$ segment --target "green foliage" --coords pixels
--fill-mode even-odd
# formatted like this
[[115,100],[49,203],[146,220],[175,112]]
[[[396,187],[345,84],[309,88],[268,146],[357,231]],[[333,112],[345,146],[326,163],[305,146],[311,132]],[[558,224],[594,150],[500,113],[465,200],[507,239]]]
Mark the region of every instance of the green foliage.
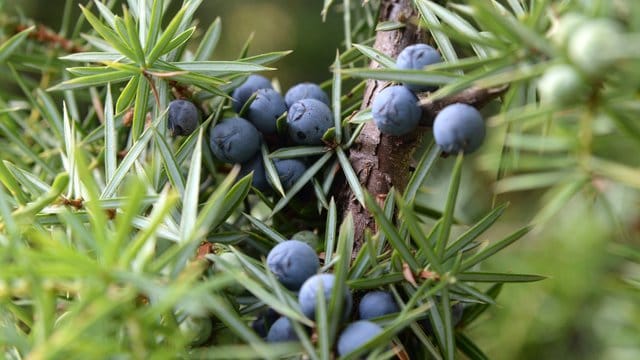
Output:
[[[252,174],[239,178],[240,167],[220,164],[206,147],[209,128],[231,113],[228,93],[251,73],[269,71],[289,50],[248,56],[251,38],[243,45],[236,60],[211,60],[223,29],[218,18],[200,34],[196,18],[200,0],[186,0],[170,15],[169,0],[128,0],[118,15],[115,2],[93,1],[82,7],[77,31],[71,32],[68,15],[60,34],[71,34],[84,51],[67,53],[64,48],[51,49],[29,36],[38,28],[30,27],[2,40],[0,64],[11,76],[13,90],[0,90],[0,133],[4,145],[0,173],[0,350],[5,358],[95,358],[122,357],[289,358],[331,359],[342,327],[342,286],[335,286],[328,303],[318,307],[315,322],[303,316],[294,293],[283,287],[267,269],[264,258],[271,247],[301,230],[314,230],[322,240],[323,271],[335,274],[337,284],[347,284],[357,299],[367,289],[389,289],[402,308],[399,314],[373,319],[385,330],[345,359],[354,359],[370,350],[373,358],[392,358],[396,353],[413,358],[452,359],[462,354],[472,359],[488,358],[469,331],[495,303],[504,284],[540,281],[545,276],[508,272],[484,263],[565,208],[570,200],[585,193],[606,204],[610,201],[598,182],[640,188],[637,160],[623,154],[640,146],[638,91],[640,80],[637,48],[628,47],[616,53],[612,70],[589,79],[590,97],[574,103],[539,103],[536,94],[537,79],[557,63],[573,66],[564,44],[548,42],[560,18],[569,11],[619,21],[623,40],[638,39],[640,24],[612,6],[590,1],[539,2],[470,0],[464,4],[413,0],[420,16],[416,21],[428,30],[446,62],[414,71],[394,69],[394,60],[372,47],[375,33],[403,28],[405,24],[374,21],[379,2],[342,2],[345,41],[332,66],[333,76],[322,85],[329,90],[336,125],[324,135],[325,146],[271,148],[263,143],[261,154],[274,191],[263,193],[251,186]],[[391,189],[384,199],[367,193],[349,159],[349,151],[372,113],[361,105],[367,78],[439,86],[437,91],[420,97],[424,104],[452,96],[465,89],[509,86],[503,96],[491,102],[486,111],[493,136],[478,163],[495,178],[495,201],[498,194],[545,189],[544,203],[533,220],[505,236],[491,231],[508,206],[504,202],[463,226],[456,213],[461,206],[466,155],[444,160],[428,135],[406,189]],[[206,116],[199,129],[186,138],[170,138],[167,129],[167,105],[175,95],[193,100]],[[268,345],[250,326],[266,306],[291,319],[300,342]],[[376,232],[367,230],[360,248],[355,248],[356,229],[352,213],[339,217],[346,206],[334,191],[342,179],[375,220]],[[281,158],[310,158],[306,173],[285,192],[272,161]],[[422,204],[419,197],[444,161],[454,163],[451,173],[438,174],[445,180],[443,204]],[[614,252],[638,264],[638,249],[622,244]],[[463,320],[456,324],[450,308],[464,304]],[[634,14],[640,14],[636,1],[621,1]],[[638,277],[630,276],[624,280],[638,291]],[[338,4],[325,0],[322,17]],[[221,253],[232,253],[237,263],[230,262]],[[370,60],[382,67],[368,68]]]

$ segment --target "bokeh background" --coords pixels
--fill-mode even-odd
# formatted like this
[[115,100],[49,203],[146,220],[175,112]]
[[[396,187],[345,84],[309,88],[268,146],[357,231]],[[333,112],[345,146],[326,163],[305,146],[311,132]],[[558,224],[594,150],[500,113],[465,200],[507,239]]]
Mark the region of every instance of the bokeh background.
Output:
[[[493,359],[640,359],[640,292],[629,286],[625,279],[633,277],[640,278],[640,268],[619,255],[619,244],[640,245],[640,200],[636,192],[613,183],[600,182],[593,184],[592,190],[577,195],[550,220],[537,226],[531,234],[490,261],[484,269],[546,275],[548,279],[539,283],[506,285],[498,299],[498,304],[469,329],[471,336]],[[323,23],[320,14],[324,0],[205,0],[198,14],[201,32],[218,16],[222,19],[222,36],[214,57],[220,60],[234,59],[248,38],[253,36],[250,54],[281,50],[293,50],[292,54],[277,64],[278,70],[268,75],[277,78],[284,90],[297,82],[308,81],[320,82],[330,77],[329,67],[341,45],[343,31],[342,16],[334,10]],[[545,204],[544,190],[497,195],[493,193],[501,131],[494,128],[491,141],[469,161],[464,173],[464,190],[460,196],[456,216],[464,222],[475,221],[494,204],[508,201],[511,205],[502,221],[483,238],[487,240],[496,240],[528,223]],[[5,9],[15,6],[17,13],[55,29],[59,28],[64,0],[5,0]],[[451,165],[443,161],[436,174],[442,174],[428,182],[419,200],[437,209],[442,202]],[[79,9],[73,8],[74,14],[79,15]]]
[[[284,89],[298,82],[305,81],[319,82],[330,78],[329,66],[335,58],[337,49],[342,41],[343,25],[342,16],[327,16],[325,23],[320,15],[324,0],[204,0],[198,11],[197,17],[200,22],[198,29],[201,33],[218,17],[222,19],[222,35],[213,57],[218,60],[229,60],[236,59],[246,41],[252,37],[249,55],[282,50],[294,50],[294,52],[277,64],[278,70],[268,75],[277,77]],[[1,0],[8,5],[5,9],[14,8],[26,18],[31,18],[56,30],[60,28],[62,10],[65,5],[65,0]],[[180,6],[180,1],[173,1],[166,12],[173,13]],[[77,19],[81,13],[78,6],[73,6],[73,19]],[[89,1],[78,1],[77,4],[87,4]]]

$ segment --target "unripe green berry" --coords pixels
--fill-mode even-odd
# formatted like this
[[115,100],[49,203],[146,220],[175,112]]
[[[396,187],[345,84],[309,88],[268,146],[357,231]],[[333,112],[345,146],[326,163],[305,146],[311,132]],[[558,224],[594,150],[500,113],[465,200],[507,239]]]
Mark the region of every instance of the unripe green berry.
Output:
[[582,70],[591,77],[600,77],[605,74],[608,67],[611,66],[616,59],[620,49],[625,45],[622,43],[620,29],[616,23],[606,19],[600,19],[586,22],[579,26],[569,38],[568,51],[569,58]]
[[565,14],[560,18],[556,27],[551,34],[551,39],[557,46],[564,47],[567,43],[571,35],[577,28],[589,19],[584,15],[579,13],[575,13],[571,12]]
[[538,80],[538,92],[542,103],[560,105],[570,105],[583,100],[588,92],[588,87],[585,81],[575,68],[566,64],[554,65],[547,69],[543,76]]
[[188,316],[180,323],[179,327],[180,331],[185,338],[189,340],[191,346],[198,346],[204,344],[208,340],[211,335],[213,327],[212,324],[211,319],[207,317],[198,317]]

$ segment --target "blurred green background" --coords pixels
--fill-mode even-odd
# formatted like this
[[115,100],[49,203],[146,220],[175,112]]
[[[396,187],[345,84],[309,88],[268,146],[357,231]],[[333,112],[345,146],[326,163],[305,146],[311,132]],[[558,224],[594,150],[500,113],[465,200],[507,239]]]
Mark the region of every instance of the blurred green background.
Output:
[[[577,195],[550,221],[539,226],[523,240],[494,258],[483,270],[495,270],[546,275],[548,279],[538,283],[505,286],[496,306],[472,326],[470,333],[491,358],[497,359],[640,359],[640,292],[630,287],[623,279],[630,277],[640,278],[640,266],[627,261],[617,254],[617,244],[640,244],[640,199],[637,192],[613,183],[593,183],[592,190]],[[333,12],[324,23],[319,15],[324,0],[238,0],[205,0],[198,14],[201,32],[217,17],[222,18],[222,36],[214,59],[234,59],[251,33],[253,38],[250,54],[281,50],[295,50],[292,54],[276,65],[278,70],[268,75],[278,78],[283,90],[301,81],[320,82],[330,77],[329,67],[341,45],[343,32],[342,17]],[[544,191],[494,196],[492,191],[501,128],[493,131],[494,138],[479,155],[474,156],[464,174],[465,190],[460,196],[456,215],[467,223],[476,220],[494,204],[509,201],[511,205],[502,221],[485,236],[485,240],[499,239],[529,222],[545,203]],[[6,0],[6,4],[20,6],[24,16],[58,30],[64,1]],[[451,162],[442,162],[439,176],[427,183],[420,200],[438,209],[446,192],[439,179],[447,182]]]
[[[213,59],[222,60],[236,59],[246,41],[253,35],[249,55],[282,50],[294,50],[294,52],[277,64],[278,70],[267,75],[278,79],[285,90],[292,85],[304,81],[320,82],[330,77],[329,67],[335,58],[336,50],[341,44],[343,33],[342,16],[328,16],[324,23],[320,15],[324,0],[204,0],[196,16],[200,22],[198,29],[200,36],[216,18],[220,17],[222,21],[222,35]],[[35,0],[3,0],[8,4],[4,8],[20,8],[25,18],[31,18],[56,30],[60,28],[62,11],[66,0],[39,1]],[[173,1],[167,12],[172,13],[180,6],[180,1]],[[79,6],[73,6],[73,20],[80,16]],[[89,1],[78,1],[77,4],[85,4]]]

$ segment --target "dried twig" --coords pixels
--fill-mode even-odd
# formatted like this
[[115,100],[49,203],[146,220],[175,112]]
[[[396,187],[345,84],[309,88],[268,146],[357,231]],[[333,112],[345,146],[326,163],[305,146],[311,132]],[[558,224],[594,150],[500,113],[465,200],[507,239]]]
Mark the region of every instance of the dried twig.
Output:
[[[36,26],[35,32],[34,30],[27,36],[30,38],[42,43],[49,44],[54,46],[58,46],[66,52],[71,53],[76,53],[86,51],[82,46],[78,45],[72,41],[60,35],[54,31],[41,24]],[[30,27],[24,24],[20,24],[15,27],[16,32],[20,32]]]

